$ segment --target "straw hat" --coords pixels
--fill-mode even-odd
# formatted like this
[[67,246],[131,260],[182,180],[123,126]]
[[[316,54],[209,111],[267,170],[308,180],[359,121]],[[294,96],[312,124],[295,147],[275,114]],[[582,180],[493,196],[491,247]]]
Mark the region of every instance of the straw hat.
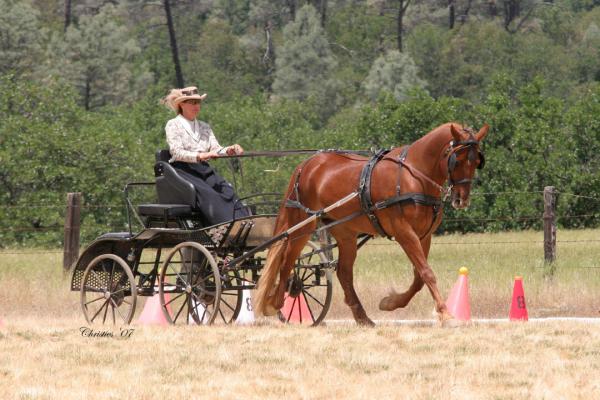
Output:
[[171,109],[176,112],[180,112],[179,104],[184,101],[189,100],[198,100],[203,101],[207,96],[206,92],[200,96],[198,89],[194,86],[179,89],[176,88],[171,90],[168,95],[163,98],[161,102]]

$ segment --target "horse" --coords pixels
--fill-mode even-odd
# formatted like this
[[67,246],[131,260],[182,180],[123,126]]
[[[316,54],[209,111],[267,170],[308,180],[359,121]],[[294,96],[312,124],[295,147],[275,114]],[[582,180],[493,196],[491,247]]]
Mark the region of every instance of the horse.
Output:
[[367,315],[353,286],[353,266],[357,253],[359,235],[385,235],[397,242],[405,252],[413,266],[414,281],[405,292],[398,293],[393,290],[380,300],[379,309],[389,311],[406,307],[415,294],[426,285],[434,301],[438,317],[442,324],[453,319],[438,289],[435,275],[427,260],[430,248],[432,234],[442,222],[442,195],[451,196],[451,205],[456,209],[468,208],[472,181],[477,168],[483,168],[484,158],[479,145],[490,129],[486,123],[478,132],[456,123],[446,123],[434,129],[408,146],[394,148],[371,164],[370,176],[365,171],[370,160],[366,157],[353,154],[330,151],[321,152],[298,165],[292,175],[275,223],[274,235],[293,230],[292,234],[270,247],[257,287],[255,297],[255,312],[267,316],[275,315],[282,307],[288,280],[297,258],[317,226],[316,219],[298,229],[289,229],[320,211],[359,189],[370,191],[370,199],[356,196],[320,217],[331,226],[328,230],[337,243],[339,257],[336,274],[344,292],[344,301],[349,307],[357,324],[375,326]]

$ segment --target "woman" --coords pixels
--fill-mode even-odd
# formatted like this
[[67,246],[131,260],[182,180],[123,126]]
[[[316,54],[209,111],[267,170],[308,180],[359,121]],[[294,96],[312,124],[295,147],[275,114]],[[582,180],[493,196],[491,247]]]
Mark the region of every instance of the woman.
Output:
[[167,140],[172,158],[169,161],[179,174],[193,184],[196,189],[196,206],[203,214],[205,224],[212,225],[250,215],[249,210],[239,202],[232,186],[213,170],[207,161],[225,154],[230,155],[243,154],[243,148],[238,144],[224,147],[219,144],[209,125],[196,119],[200,111],[202,102],[206,98],[207,94],[200,95],[196,87],[189,87],[181,89],[173,89],[161,102],[177,113],[176,117],[168,121],[165,128]]

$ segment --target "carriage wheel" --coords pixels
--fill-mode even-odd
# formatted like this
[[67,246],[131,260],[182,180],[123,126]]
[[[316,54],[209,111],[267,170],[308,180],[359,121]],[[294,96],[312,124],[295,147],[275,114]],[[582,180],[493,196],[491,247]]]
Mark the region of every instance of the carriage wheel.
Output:
[[159,297],[163,313],[170,324],[212,324],[218,314],[221,298],[221,281],[216,261],[208,250],[203,246],[194,242],[183,242],[178,245],[169,253],[162,266],[159,278]]
[[137,289],[131,269],[123,259],[113,254],[104,254],[95,258],[89,263],[84,272],[80,292],[81,305],[86,321],[90,324],[105,324],[109,323],[115,324],[129,324],[134,316],[137,298]]
[[221,274],[221,300],[217,316],[214,323],[225,324],[229,324],[235,322],[240,312],[243,305],[243,280],[240,278],[239,271],[231,270]]
[[283,322],[316,326],[324,319],[329,309],[332,298],[332,273],[330,268],[320,268],[321,263],[328,263],[329,259],[324,252],[313,253],[321,247],[309,241],[296,261],[296,265],[288,282],[288,288],[285,296],[283,308],[278,313],[279,319]]

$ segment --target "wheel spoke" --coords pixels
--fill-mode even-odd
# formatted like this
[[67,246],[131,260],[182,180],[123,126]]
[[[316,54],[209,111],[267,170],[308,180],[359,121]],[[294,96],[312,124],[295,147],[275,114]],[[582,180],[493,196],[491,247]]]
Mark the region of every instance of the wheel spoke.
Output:
[[91,303],[95,302],[99,300],[104,299],[104,296],[101,296],[93,300],[86,302],[85,305],[86,306]]
[[304,297],[304,299],[310,314],[310,316],[313,322],[315,321],[314,315],[311,307],[308,301],[304,295],[305,291],[304,290],[302,294]]
[[[308,276],[304,275],[301,279],[303,283],[307,281],[310,277],[315,276],[316,276],[315,272],[313,271],[312,271],[311,272]],[[308,269],[304,270],[307,271],[308,271]]]
[[289,323],[292,315],[293,313],[294,308],[296,304],[298,297],[295,297],[292,304],[291,309],[290,307],[290,312],[287,318],[287,321],[285,322]]
[[322,307],[324,308],[326,306],[322,303],[311,294],[307,291],[302,290],[304,291],[302,292],[309,296]]
[[230,305],[226,300],[222,299],[221,300],[220,304],[225,304],[231,311],[235,312],[235,308]]
[[[105,324],[107,315],[108,314],[109,302],[107,299],[107,306],[104,313],[103,318],[103,319],[102,323]],[[110,301],[110,298],[109,299]]]
[[123,288],[118,290],[114,292],[111,292],[112,295],[114,295],[121,292],[124,292],[126,290],[123,286]]
[[227,323],[228,322],[225,316],[220,308],[219,309],[219,313],[224,323]]
[[114,309],[116,308],[117,313],[118,313],[125,323],[127,320],[121,313],[118,307],[114,301],[114,300],[111,299],[111,301],[114,305],[115,307],[113,309],[113,318],[114,316]]
[[164,305],[165,307],[167,306],[180,297],[186,294],[187,293],[183,292],[173,298]]
[[301,268],[303,269],[302,273],[303,271],[302,277],[300,279],[303,283],[305,280],[306,273],[310,270],[307,268]]
[[93,322],[94,320],[102,310],[108,303],[108,301],[107,299],[105,303],[103,303],[103,304],[94,315],[91,319],[90,321]]
[[109,287],[109,291],[113,290],[112,289],[113,279],[114,278],[115,262],[116,261],[112,260],[112,266],[111,271],[109,275],[109,281],[108,279]]
[[182,302],[182,304],[173,321],[175,323],[177,320],[183,309],[186,305],[189,299],[186,295],[186,301]]
[[89,292],[100,293],[104,293],[104,290],[102,289],[97,288],[86,285],[84,285],[84,289]]

